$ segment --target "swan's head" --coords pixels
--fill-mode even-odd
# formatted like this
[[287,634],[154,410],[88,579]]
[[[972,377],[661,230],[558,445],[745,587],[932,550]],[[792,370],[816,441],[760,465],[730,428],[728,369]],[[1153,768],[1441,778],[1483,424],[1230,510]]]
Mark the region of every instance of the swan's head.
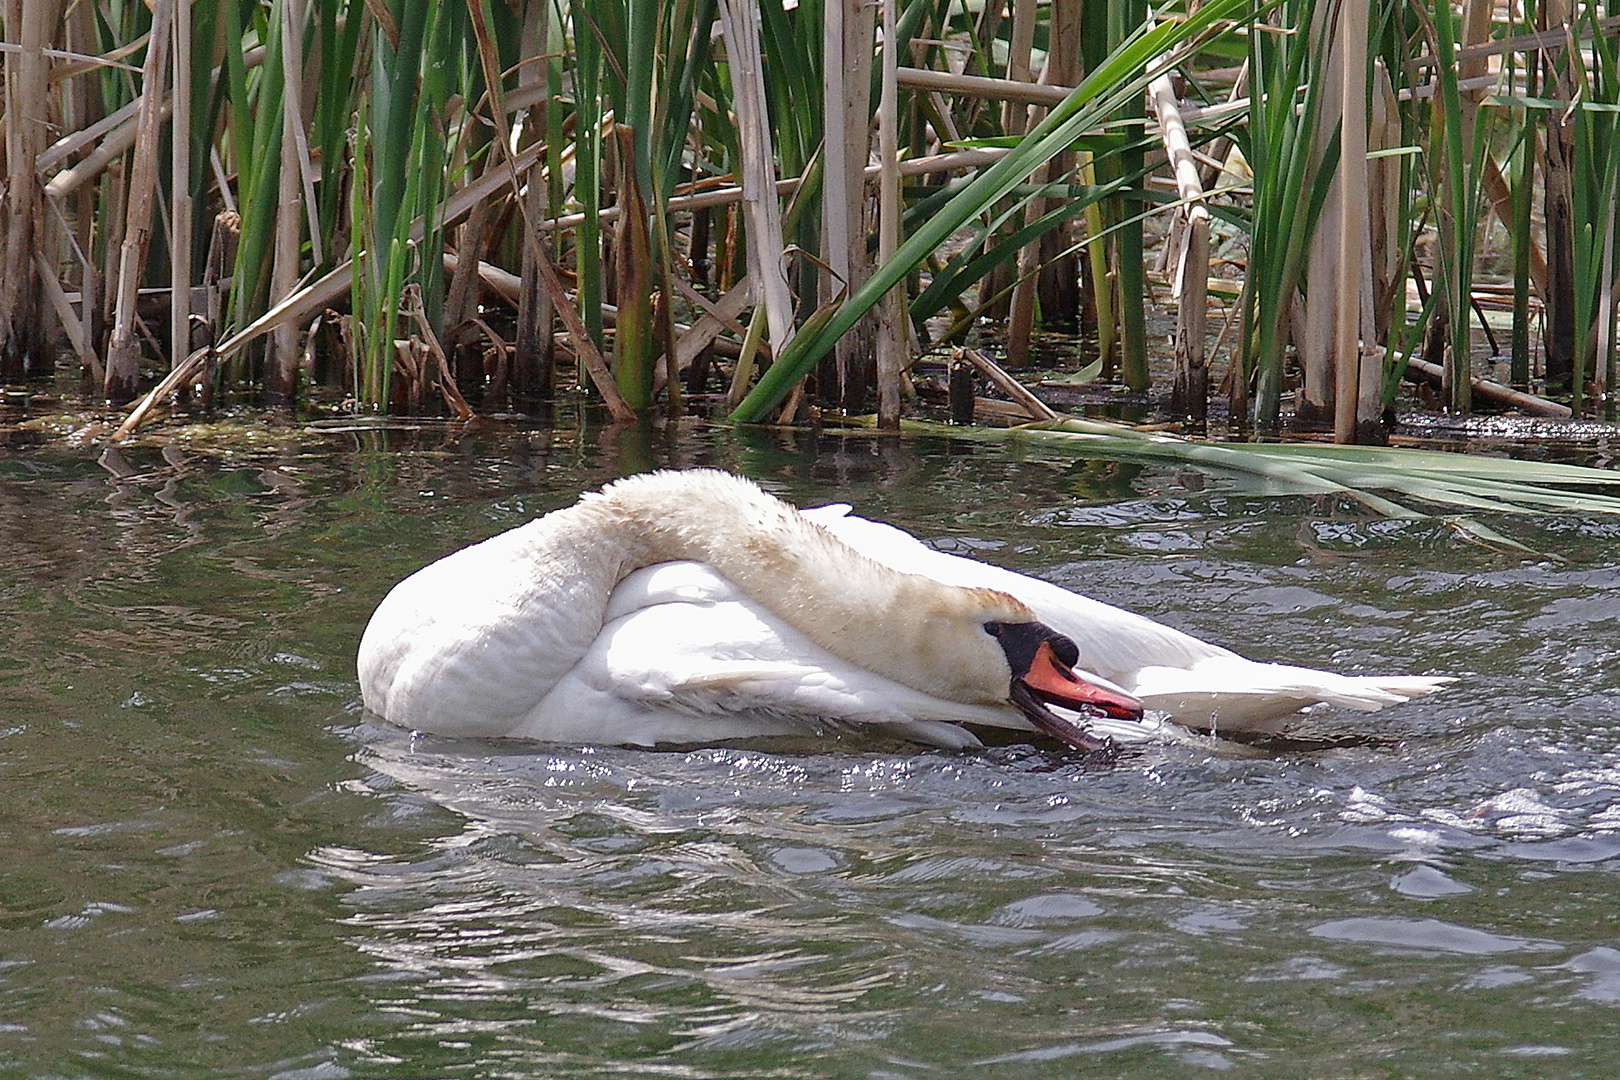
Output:
[[[1140,720],[1144,709],[1138,700],[1100,677],[1074,670],[1080,659],[1078,648],[1071,639],[1039,621],[1026,605],[1009,595],[986,589],[954,589],[935,595],[927,617],[919,621],[927,640],[915,643],[916,657],[930,667],[935,685],[927,688],[958,701],[1014,706],[1038,729],[1081,749],[1101,749],[1105,744],[1078,722],[1055,713],[1048,706],[1055,705],[1081,714]],[[892,643],[903,646],[903,636]]]
[[1016,622],[986,622],[984,630],[1000,644],[1012,672],[1008,700],[1038,728],[1063,741],[1083,749],[1102,749],[1106,744],[1077,723],[1051,711],[1046,705],[1053,704],[1082,713],[1102,715],[1118,719],[1140,720],[1144,711],[1140,701],[1096,676],[1075,673],[1079,650],[1072,640],[1038,621]]

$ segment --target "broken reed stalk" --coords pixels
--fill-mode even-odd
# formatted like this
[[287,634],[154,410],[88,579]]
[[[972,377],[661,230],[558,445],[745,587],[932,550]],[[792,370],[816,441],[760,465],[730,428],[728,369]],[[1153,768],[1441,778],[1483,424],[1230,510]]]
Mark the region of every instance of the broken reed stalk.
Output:
[[[45,195],[58,202],[98,178],[132,149],[139,136],[141,110],[145,108],[148,95],[143,94],[103,120],[102,124],[110,124],[104,136],[95,141],[95,149],[78,163],[57,173],[45,186]],[[81,137],[66,136],[50,149],[35,165],[42,171],[54,162],[79,151],[86,140]],[[264,45],[256,45],[241,53],[240,60],[244,70],[251,70],[263,64],[266,51]],[[171,119],[174,104],[173,97],[159,93],[158,118],[160,123]],[[216,84],[221,75],[222,68],[214,68],[208,80]]]
[[46,296],[68,336],[70,345],[88,373],[91,382],[99,387],[104,377],[104,370],[100,359],[86,333],[84,324],[80,319],[54,270],[45,259],[44,254],[36,252],[34,264]]
[[[1476,376],[1471,379],[1471,392],[1473,396],[1497,406],[1531,415],[1566,419],[1574,416],[1570,406],[1529,394]],[[1406,361],[1407,375],[1416,381],[1420,380],[1436,388],[1443,386],[1446,369],[1440,365],[1413,357]]]
[[962,348],[955,351],[955,357],[965,360],[987,377],[994,385],[1005,393],[1033,420],[1046,421],[1062,419],[1060,415],[1049,407],[998,364],[977,349]]
[[148,418],[153,408],[160,402],[202,374],[218,357],[206,346],[196,350],[169,371],[165,377],[144,396],[110,437],[110,442],[119,442],[133,434]]
[[[1000,160],[1011,151],[1007,147],[982,147],[904,159],[899,162],[899,173],[903,179],[980,168]],[[666,211],[674,213],[733,206],[745,202],[745,192],[741,186],[725,185],[671,197],[665,204]],[[543,232],[567,231],[582,226],[588,216],[582,213],[575,213],[537,222],[537,228]],[[807,182],[804,175],[775,180],[774,189],[778,197],[793,195]],[[854,182],[863,201],[865,184],[876,183],[883,167],[874,163],[855,175]],[[599,224],[606,225],[617,221],[620,210],[616,206],[601,209],[595,216]],[[864,250],[865,242],[861,239],[857,244]]]
[[458,420],[469,419],[475,414],[459,391],[449,360],[438,337],[426,315],[421,286],[415,282],[406,287],[402,305],[404,312],[412,319],[435,362],[440,390]]
[[897,68],[897,84],[902,87],[954,94],[1006,102],[1010,108],[1017,105],[1053,106],[1060,103],[1073,89],[1072,85],[1058,85],[1051,82],[1027,82],[1028,64],[1027,57],[1024,64],[1025,79],[995,78],[904,66]]

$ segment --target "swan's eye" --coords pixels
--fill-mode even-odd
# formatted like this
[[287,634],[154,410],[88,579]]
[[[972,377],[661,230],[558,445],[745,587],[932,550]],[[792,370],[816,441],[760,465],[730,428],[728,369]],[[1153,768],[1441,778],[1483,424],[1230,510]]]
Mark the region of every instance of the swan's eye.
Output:
[[1072,668],[1078,665],[1079,659],[1079,650],[1074,641],[1065,635],[1054,633],[1048,640],[1054,655],[1066,666]]
[[1079,660],[1079,649],[1073,640],[1040,622],[1013,622],[993,621],[983,624],[986,632],[997,639],[1016,667],[1031,658],[1042,643],[1048,645],[1054,658],[1067,667],[1075,667]]

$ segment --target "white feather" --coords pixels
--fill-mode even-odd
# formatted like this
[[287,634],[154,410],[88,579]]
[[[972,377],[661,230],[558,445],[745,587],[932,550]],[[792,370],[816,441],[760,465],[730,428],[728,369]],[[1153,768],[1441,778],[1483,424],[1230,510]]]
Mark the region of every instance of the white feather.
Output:
[[[1100,685],[1114,684],[1181,726],[1222,730],[1264,729],[1281,717],[1318,701],[1368,711],[1438,690],[1447,678],[1348,676],[1253,661],[1155,622],[1008,570],[934,551],[900,530],[856,517],[843,505],[796,512],[746,481],[709,471],[641,476],[434,563],[396,586],[374,614],[361,643],[358,665],[365,704],[395,723],[440,734],[648,745],[877,728],[916,741],[952,748],[979,745],[968,725],[1033,731],[1030,721],[1006,702],[1010,672],[1000,647],[983,631],[986,620],[1036,618],[1076,641],[1082,657],[1076,671]],[[1177,729],[1152,716],[1141,722],[1084,719],[1091,731],[1121,739],[1175,738]]]

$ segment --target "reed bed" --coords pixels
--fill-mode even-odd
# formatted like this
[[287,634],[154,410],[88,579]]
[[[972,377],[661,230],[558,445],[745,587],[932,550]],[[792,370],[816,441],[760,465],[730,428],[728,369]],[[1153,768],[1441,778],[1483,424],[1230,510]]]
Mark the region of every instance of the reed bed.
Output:
[[1402,377],[1437,378],[1447,409],[1510,406],[1562,415],[1607,413],[1614,402],[1619,11],[1573,0],[1352,5],[1316,0],[1216,0],[1150,9],[1140,0],[318,0],[224,1],[3,0],[4,190],[0,200],[0,377],[11,383],[75,369],[86,396],[121,405],[141,396],[254,397],[273,407],[320,395],[360,412],[536,410],[560,387],[582,387],[618,419],[698,408],[742,422],[790,422],[812,408],[900,421],[921,359],[953,345],[992,343],[1015,371],[1040,328],[1082,332],[1098,379],[1152,391],[1147,345],[1150,305],[1178,304],[1173,411],[1196,421],[1219,394],[1237,427],[1268,437],[1286,424],[1330,424],[1340,442],[1375,439]]

